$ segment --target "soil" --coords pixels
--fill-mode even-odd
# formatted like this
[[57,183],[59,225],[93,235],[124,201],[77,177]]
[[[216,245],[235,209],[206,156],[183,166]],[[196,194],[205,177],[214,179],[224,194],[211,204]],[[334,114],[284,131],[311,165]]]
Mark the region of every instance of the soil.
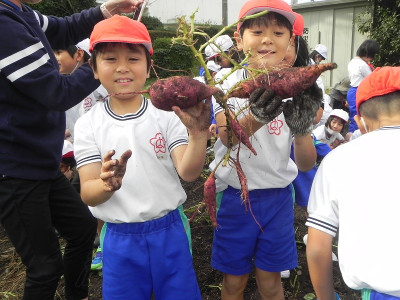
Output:
[[[220,290],[222,279],[222,274],[218,271],[211,268],[210,263],[211,249],[213,229],[205,212],[198,214],[191,222],[192,232],[193,263],[198,277],[198,281],[201,291],[203,300],[216,300],[220,299]],[[286,300],[299,299],[315,299],[315,295],[310,281],[305,254],[305,246],[303,242],[303,237],[306,233],[305,220],[305,212],[300,208],[295,206],[295,221],[296,239],[298,251],[298,267],[290,272],[290,277],[286,279],[282,279]],[[4,229],[0,225],[0,299],[22,299],[25,269],[5,233]],[[189,218],[203,198],[203,188],[202,190],[203,179],[199,178],[198,180],[192,183],[183,183],[185,189],[188,195],[188,199],[184,206],[187,214]],[[337,262],[334,262],[334,268],[335,288],[342,300],[357,300],[361,299],[359,292],[349,289],[343,281]],[[89,299],[94,300],[98,300],[102,299],[101,292],[101,287],[102,281],[101,272],[91,272],[90,277],[90,292]],[[251,274],[245,292],[245,300],[251,300],[260,299],[257,290],[256,280],[253,273]],[[55,299],[65,299],[63,296],[63,279],[61,279]],[[333,251],[336,252],[336,247],[333,247]]]

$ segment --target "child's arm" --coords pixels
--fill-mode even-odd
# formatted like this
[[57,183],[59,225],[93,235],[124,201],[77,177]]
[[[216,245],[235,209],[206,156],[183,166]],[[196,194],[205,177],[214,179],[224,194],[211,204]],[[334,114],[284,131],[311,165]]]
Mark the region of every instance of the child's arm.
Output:
[[183,110],[175,106],[172,108],[176,114],[187,128],[189,141],[188,145],[176,147],[171,153],[172,160],[179,175],[184,181],[193,181],[197,179],[201,173],[204,167],[210,120],[210,98],[205,103],[201,102],[196,105],[196,106]]
[[78,169],[80,177],[81,187],[81,198],[84,203],[90,206],[96,206],[105,202],[112,196],[114,192],[120,188],[122,184],[122,180],[125,174],[127,161],[131,157],[132,153],[130,150],[124,152],[119,159],[112,159],[112,157],[115,153],[115,151],[111,150],[104,156],[103,163],[93,163],[84,165]]
[[306,250],[307,260],[311,280],[318,299],[323,300],[336,300],[333,283],[332,258],[332,236],[315,228],[309,227],[308,230],[308,238]]
[[299,170],[304,172],[309,170],[314,166],[317,157],[316,152],[311,135],[313,123],[316,117],[316,114],[320,107],[322,100],[322,92],[315,82],[311,87],[300,94],[292,98],[294,99],[285,102],[283,110],[286,122],[291,131],[294,135],[294,153],[296,164]]
[[295,162],[297,166],[300,171],[305,172],[313,168],[317,159],[317,155],[316,151],[311,134],[305,136],[299,135],[295,135],[293,143],[294,145],[294,154]]

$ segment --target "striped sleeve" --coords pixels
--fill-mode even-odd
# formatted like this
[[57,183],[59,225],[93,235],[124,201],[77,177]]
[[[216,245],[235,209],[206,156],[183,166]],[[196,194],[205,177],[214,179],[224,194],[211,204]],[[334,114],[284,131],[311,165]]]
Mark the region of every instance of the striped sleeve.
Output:
[[334,236],[337,234],[338,227],[331,224],[323,220],[319,219],[315,217],[310,216],[308,218],[307,217],[306,226],[312,227],[316,229],[320,230]]
[[187,130],[186,128],[179,118],[175,113],[167,112],[167,113],[170,117],[168,124],[167,134],[166,137],[168,150],[170,153],[174,150],[173,149],[181,145],[186,145],[189,143]]
[[102,162],[102,158],[101,153],[99,147],[96,143],[95,137],[94,135],[95,133],[92,128],[89,116],[89,112],[78,119],[75,125],[74,132],[74,153],[78,169],[84,165],[98,162]]
[[314,178],[311,189],[307,210],[309,215],[306,222],[306,226],[312,227],[333,236],[337,234],[339,223],[339,211],[337,199],[341,189],[336,184],[338,178],[336,172],[332,168],[328,168],[329,172],[325,172],[326,168],[327,159],[326,157],[319,167]]
[[[27,98],[37,102],[49,109],[60,111],[65,111],[79,102],[99,86],[99,82],[95,80],[92,70],[88,64],[84,65],[69,76],[64,76],[59,73],[57,62],[51,48],[49,48],[47,40],[39,27],[35,28],[31,28],[21,19],[19,23],[14,19],[4,14],[0,14],[0,20],[2,31],[8,34],[0,34],[0,43],[1,47],[0,56],[0,72],[17,90]],[[44,19],[42,20],[42,26],[46,27]]]

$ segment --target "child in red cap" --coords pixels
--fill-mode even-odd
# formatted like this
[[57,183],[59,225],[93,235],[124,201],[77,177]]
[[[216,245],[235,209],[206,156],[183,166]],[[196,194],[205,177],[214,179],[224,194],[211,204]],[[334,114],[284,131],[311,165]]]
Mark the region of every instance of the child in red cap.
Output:
[[193,181],[199,176],[204,166],[210,115],[209,100],[185,111],[173,106],[174,113],[159,110],[141,94],[149,74],[153,50],[151,40],[145,25],[123,16],[115,16],[96,24],[90,38],[91,64],[95,75],[111,95],[102,103],[97,105],[79,119],[75,128],[75,154],[81,181],[81,195],[84,202],[89,205],[94,216],[104,221],[101,239],[103,255],[103,299],[124,299],[147,300],[152,298],[182,300],[193,299],[200,300],[201,296],[192,264],[190,230],[182,206],[187,198],[179,177],[186,181]]
[[[285,102],[264,89],[258,89],[251,94],[250,99],[229,98],[227,104],[232,111],[238,114],[238,122],[249,135],[258,155],[253,155],[251,151],[234,139],[230,155],[234,158],[238,157],[247,179],[250,200],[253,214],[246,211],[241,198],[241,186],[235,169],[231,166],[219,166],[216,171],[216,184],[218,212],[217,217],[218,227],[214,231],[211,266],[224,273],[221,295],[222,299],[242,299],[249,275],[254,266],[259,291],[262,299],[284,299],[281,281],[281,271],[292,269],[297,266],[297,251],[294,237],[293,214],[293,201],[290,184],[297,175],[298,168],[304,171],[311,169],[315,163],[316,155],[311,136],[312,123],[321,102],[322,94],[320,90],[316,97],[312,96],[314,88]],[[294,45],[293,24],[296,17],[291,8],[286,2],[279,0],[250,0],[245,2],[240,11],[237,30],[234,34],[238,47],[248,58],[248,68],[235,71],[220,86],[223,91],[227,91],[240,81],[249,78],[266,69],[288,67],[286,57]],[[223,109],[217,102],[213,102],[220,137],[214,145],[215,159],[210,165],[211,170],[221,161],[230,145],[226,128],[226,118]],[[289,156],[294,134],[294,150],[297,166]],[[266,14],[242,21],[244,17],[268,10]]]
[[[356,103],[358,114],[355,119],[360,129],[366,134],[332,151],[322,162],[314,180],[308,206],[309,217],[307,221],[308,231],[307,257],[310,274],[318,299],[334,299],[334,293],[331,256],[332,240],[340,227],[338,255],[341,273],[346,284],[351,288],[361,290],[362,300],[379,300],[400,299],[400,284],[398,271],[400,267],[400,239],[398,238],[400,225],[400,205],[398,187],[398,171],[400,167],[400,67],[384,67],[378,68],[361,82],[357,90]],[[358,175],[348,171],[350,166],[355,166]]]

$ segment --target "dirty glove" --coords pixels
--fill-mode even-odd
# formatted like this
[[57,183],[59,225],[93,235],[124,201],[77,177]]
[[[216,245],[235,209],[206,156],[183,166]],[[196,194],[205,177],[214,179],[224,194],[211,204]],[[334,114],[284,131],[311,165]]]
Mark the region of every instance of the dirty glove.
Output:
[[294,96],[292,101],[286,101],[284,104],[283,111],[285,118],[287,124],[294,135],[300,135],[304,136],[309,134],[312,130],[313,121],[316,117],[316,114],[322,102],[323,97],[321,88],[320,89],[315,82],[311,87],[305,90],[301,94]]
[[264,123],[268,123],[274,119],[280,114],[281,114],[283,109],[283,105],[282,98],[279,96],[275,95],[274,91],[270,89],[258,88],[251,93],[249,100],[250,104],[250,113],[257,122]]

